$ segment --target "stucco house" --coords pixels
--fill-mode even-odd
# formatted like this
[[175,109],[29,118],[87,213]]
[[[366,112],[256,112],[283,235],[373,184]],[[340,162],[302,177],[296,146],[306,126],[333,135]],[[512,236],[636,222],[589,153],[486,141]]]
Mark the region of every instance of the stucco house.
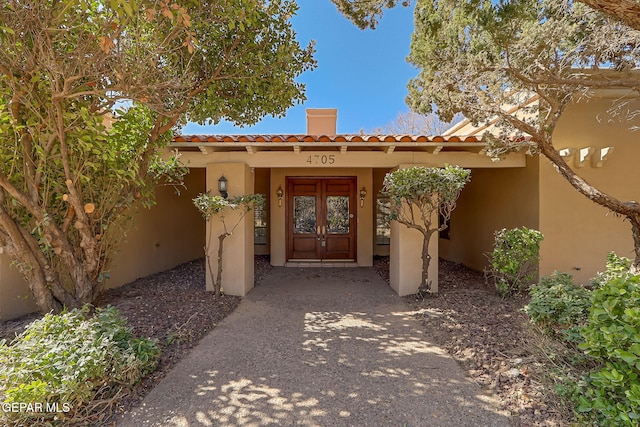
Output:
[[[476,127],[464,122],[440,136],[386,135],[339,135],[336,109],[307,109],[307,133],[303,135],[183,135],[175,137],[169,149],[179,151],[190,172],[186,180],[187,190],[176,196],[170,188],[158,188],[158,203],[150,210],[140,210],[136,228],[128,234],[127,242],[114,260],[109,286],[113,287],[203,256],[206,234],[210,232],[191,200],[208,189],[216,194],[225,180],[229,196],[258,192],[266,197],[266,207],[245,218],[234,234],[225,241],[224,287],[227,294],[246,295],[253,286],[254,254],[268,254],[273,266],[341,268],[371,266],[375,255],[390,255],[391,286],[400,296],[415,292],[420,281],[421,234],[395,223],[388,230],[378,219],[377,202],[386,172],[415,165],[438,166],[453,164],[472,169],[472,180],[462,192],[448,230],[430,243],[431,254],[481,270],[487,264],[484,254],[492,249],[494,230],[522,226],[538,229],[544,234],[539,272],[543,276],[556,270],[573,273],[577,281],[585,281],[603,269],[607,252],[614,251],[623,256],[632,256],[633,243],[628,225],[577,193],[544,158],[514,152],[498,162],[489,159],[481,134],[492,126]],[[589,182],[618,197],[629,200],[640,198],[640,174],[635,166],[640,156],[640,145],[628,122],[597,120],[619,94],[613,90],[571,106],[559,122],[553,138]],[[35,309],[27,287],[4,254],[0,254],[0,320],[15,317]],[[434,279],[432,290],[437,290],[437,263],[431,262],[429,276]]]

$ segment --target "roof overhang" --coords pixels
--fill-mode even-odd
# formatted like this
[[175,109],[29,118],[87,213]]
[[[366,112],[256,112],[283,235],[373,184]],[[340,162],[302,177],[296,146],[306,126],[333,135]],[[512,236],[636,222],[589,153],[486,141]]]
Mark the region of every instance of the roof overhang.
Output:
[[486,156],[487,144],[478,136],[366,135],[206,135],[180,135],[175,137],[169,148],[179,152],[194,167],[217,162],[243,162],[255,167],[281,167],[304,166],[331,167],[394,167],[400,164],[415,163],[442,164],[449,163],[469,167],[524,167],[524,154],[514,153],[497,162]]

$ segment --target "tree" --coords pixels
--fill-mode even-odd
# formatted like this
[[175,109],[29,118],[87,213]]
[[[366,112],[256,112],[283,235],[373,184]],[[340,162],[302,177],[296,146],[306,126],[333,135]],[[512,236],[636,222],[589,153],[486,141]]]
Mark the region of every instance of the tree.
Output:
[[339,12],[350,19],[361,29],[368,28],[375,28],[379,20],[383,16],[384,10],[392,8],[400,4],[405,7],[410,5],[411,0],[331,0],[337,8]]
[[446,130],[461,119],[461,117],[457,117],[449,123],[445,123],[439,120],[436,114],[433,113],[426,115],[419,114],[412,111],[399,112],[395,120],[380,128],[374,130],[372,133],[377,133],[411,135],[440,135]]
[[[399,2],[404,6],[410,6],[410,0],[404,0],[400,2],[397,0],[331,0],[336,6],[341,13],[350,19],[361,29],[368,28],[374,28],[383,15],[384,9],[394,8]],[[619,20],[632,28],[640,31],[640,2],[637,0],[575,0],[585,4],[593,9],[607,14],[614,18]]]
[[[396,221],[423,234],[423,243],[421,255],[422,263],[422,273],[419,291],[429,291],[428,269],[431,257],[428,251],[429,242],[433,234],[446,228],[452,212],[456,206],[456,202],[463,188],[470,180],[470,170],[448,165],[442,168],[412,167],[391,172],[385,175],[382,196],[389,201],[388,220]],[[443,220],[441,224],[433,223],[433,219],[436,212]]]
[[[630,222],[635,250],[634,270],[640,269],[640,203],[621,200],[591,185],[569,166],[554,145],[553,134],[556,124],[568,105],[592,94],[596,89],[623,88],[638,92],[638,74],[632,70],[640,64],[640,33],[610,16],[573,1],[533,0],[506,0],[498,3],[478,0],[418,0],[415,11],[415,25],[409,61],[420,69],[418,76],[409,83],[409,105],[415,111],[426,114],[437,108],[438,117],[446,121],[460,112],[474,123],[487,123],[494,120],[501,131],[499,135],[484,134],[491,146],[488,155],[497,156],[525,148],[530,152],[542,154],[555,165],[559,173],[581,194]],[[612,108],[612,112],[628,111],[628,118],[635,118],[640,110],[632,97],[623,97]],[[504,106],[523,106],[518,116],[511,114]],[[537,102],[527,104],[535,96]]]
[[[204,250],[210,276],[216,297],[220,295],[222,287],[223,257],[224,240],[231,235],[249,212],[253,209],[264,205],[264,200],[263,196],[259,194],[245,195],[227,199],[220,196],[214,196],[209,192],[198,195],[193,201],[194,203],[205,219],[210,227],[209,237]],[[216,218],[223,224],[223,230],[221,234],[217,236],[218,240],[217,259],[217,276],[213,276],[214,269],[212,263],[210,252],[212,248],[213,226],[212,217]],[[233,222],[228,224],[228,219],[227,214],[230,212],[239,212],[239,214],[233,217]]]
[[[169,0],[7,0],[0,5],[0,210],[0,242],[25,277],[41,311],[59,310],[93,302],[107,273],[112,252],[124,235],[133,204],[153,204],[153,186],[163,177],[179,179],[181,170],[176,159],[160,161],[161,150],[171,138],[171,131],[189,120],[202,123],[226,118],[238,124],[252,124],[267,114],[281,117],[289,106],[304,100],[304,86],[294,80],[300,73],[315,66],[312,44],[304,49],[297,43],[289,19],[296,11],[296,4],[288,1],[234,0],[215,1]],[[115,115],[117,120],[110,127],[109,115]]]

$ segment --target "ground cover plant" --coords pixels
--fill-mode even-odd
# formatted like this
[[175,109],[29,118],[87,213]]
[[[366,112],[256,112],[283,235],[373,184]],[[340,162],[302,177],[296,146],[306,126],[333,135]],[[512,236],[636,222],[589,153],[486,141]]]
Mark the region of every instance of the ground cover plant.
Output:
[[582,422],[605,426],[636,426],[640,419],[640,276],[630,273],[631,260],[610,253],[607,258],[607,270],[596,276],[588,286],[574,284],[571,275],[560,273],[541,279],[539,284],[531,288],[531,299],[525,310],[533,323],[539,326],[542,333],[551,335],[556,342],[555,351],[546,354],[557,363],[552,373],[557,377],[557,389],[573,403],[577,416]]
[[145,376],[155,369],[160,351],[156,343],[146,338],[136,338],[124,319],[114,307],[99,308],[93,313],[86,307],[58,314],[49,314],[29,324],[24,331],[10,343],[0,342],[0,396],[3,406],[0,418],[6,425],[42,425],[97,424],[110,414],[112,408],[119,398]]

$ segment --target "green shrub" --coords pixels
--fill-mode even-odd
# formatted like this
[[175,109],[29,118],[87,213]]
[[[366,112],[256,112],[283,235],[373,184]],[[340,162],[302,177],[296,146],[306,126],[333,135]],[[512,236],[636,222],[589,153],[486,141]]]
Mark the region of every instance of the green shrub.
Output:
[[622,273],[619,277],[611,279],[592,292],[592,306],[589,313],[589,322],[581,331],[584,341],[579,347],[601,364],[599,368],[590,373],[579,386],[577,395],[578,411],[602,426],[637,426],[640,421],[640,277]]
[[495,238],[494,249],[488,256],[490,263],[490,269],[486,272],[488,277],[492,279],[498,292],[503,296],[508,296],[523,290],[530,285],[535,276],[539,259],[540,244],[544,236],[538,231],[523,227],[508,230],[504,229],[495,232]]
[[596,277],[592,279],[592,284],[597,287],[611,280],[622,276],[628,273],[633,262],[629,258],[618,256],[613,252],[607,253],[606,268],[605,272],[601,272],[597,273]]
[[[70,311],[57,315],[49,314],[27,326],[26,330],[9,345],[0,341],[0,398],[4,408],[0,413],[0,421],[15,425],[66,425],[77,421],[90,419],[94,400],[104,401],[139,381],[144,375],[154,370],[160,352],[154,341],[134,338],[125,321],[114,307],[98,309],[92,317],[88,317],[88,309]],[[19,406],[31,403],[31,407],[24,408]]]
[[572,275],[565,273],[554,272],[550,277],[543,277],[538,285],[533,285],[530,289],[530,303],[523,309],[530,317],[532,322],[542,327],[544,331],[552,334],[566,341],[575,343],[582,341],[578,329],[586,324],[591,304],[591,292],[583,287],[574,285]]

